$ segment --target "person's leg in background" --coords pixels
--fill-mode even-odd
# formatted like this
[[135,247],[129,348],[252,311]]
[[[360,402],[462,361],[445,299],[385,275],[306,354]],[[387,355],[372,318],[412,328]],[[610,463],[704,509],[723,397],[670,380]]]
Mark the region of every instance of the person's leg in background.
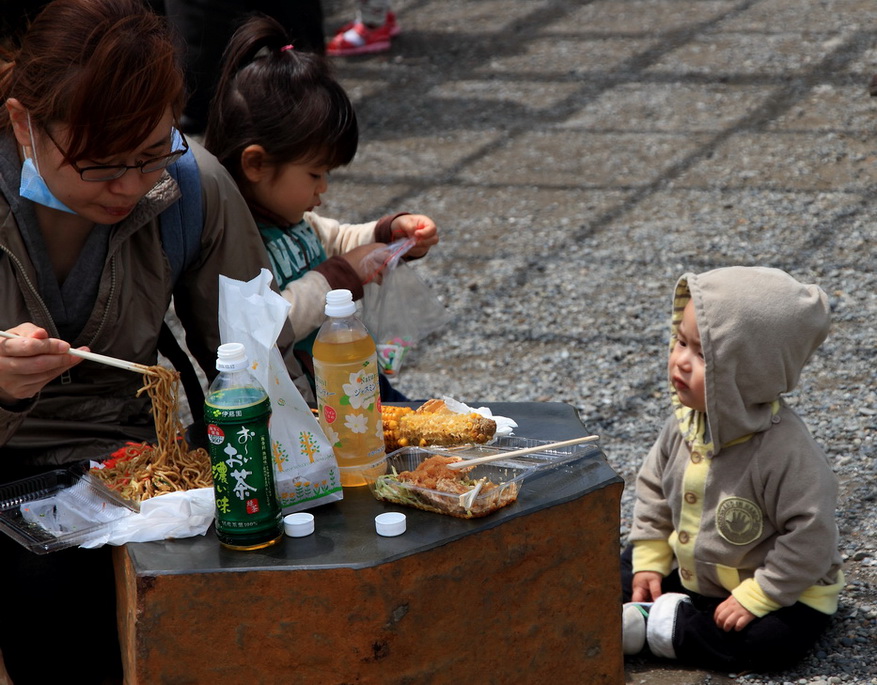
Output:
[[[94,683],[100,685],[122,683],[122,661],[117,626],[116,595],[111,546],[94,549],[66,548],[46,554],[36,554],[4,534],[0,534],[0,641],[0,651],[8,680],[18,685],[70,682]],[[47,469],[30,465],[33,454],[14,451],[7,446],[3,448],[4,465],[0,485],[7,486],[22,479],[41,476]],[[9,492],[19,492],[21,486],[12,486]],[[5,672],[0,667],[0,685]]]
[[326,53],[332,56],[350,56],[382,52],[390,50],[392,38],[399,34],[399,26],[390,7],[390,0],[356,0],[356,19],[340,28],[327,46]]
[[284,26],[289,33],[292,44],[296,50],[321,54],[325,54],[325,35],[323,27],[323,12],[320,0],[296,0],[292,2],[288,0],[252,0],[246,4],[250,8],[250,12],[255,11],[272,17]]
[[0,570],[3,592],[3,619],[0,623],[0,647],[9,677],[17,685],[69,682],[94,683],[122,683],[121,651],[117,629],[116,595],[111,546],[94,549],[69,548],[39,556],[4,535],[0,535],[0,550],[3,560]]
[[234,29],[235,19],[241,11],[242,4],[231,0],[164,0],[166,16],[183,40],[186,78],[189,97],[181,124],[183,131],[189,134],[202,134],[206,126],[208,111],[223,51]]

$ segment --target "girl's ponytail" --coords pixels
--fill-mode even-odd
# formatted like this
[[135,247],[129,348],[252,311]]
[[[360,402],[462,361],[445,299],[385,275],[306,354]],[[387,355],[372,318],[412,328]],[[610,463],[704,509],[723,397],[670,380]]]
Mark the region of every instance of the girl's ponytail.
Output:
[[219,81],[211,107],[204,144],[226,167],[241,186],[245,183],[240,166],[241,155],[248,146],[257,145],[263,148],[269,163],[278,164],[302,161],[318,161],[333,168],[349,163],[355,154],[358,143],[358,127],[351,101],[332,75],[327,61],[320,55],[294,50],[286,30],[276,20],[263,16],[254,16],[245,22],[233,35],[224,53]]

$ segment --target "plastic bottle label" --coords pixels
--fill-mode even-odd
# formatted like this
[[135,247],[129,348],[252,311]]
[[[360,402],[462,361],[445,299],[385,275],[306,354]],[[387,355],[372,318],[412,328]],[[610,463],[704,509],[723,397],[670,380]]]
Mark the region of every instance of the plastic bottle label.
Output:
[[219,407],[212,403],[219,401],[215,395],[208,398],[205,408],[216,503],[216,532],[221,541],[228,543],[256,544],[262,536],[267,540],[276,536],[281,525],[281,511],[275,488],[268,419],[270,415],[270,401],[266,398],[258,403],[240,407]]
[[349,363],[332,363],[315,359],[316,391],[321,425],[333,447],[340,466],[346,467],[370,464],[384,453],[384,447],[376,357],[372,356],[369,360]]

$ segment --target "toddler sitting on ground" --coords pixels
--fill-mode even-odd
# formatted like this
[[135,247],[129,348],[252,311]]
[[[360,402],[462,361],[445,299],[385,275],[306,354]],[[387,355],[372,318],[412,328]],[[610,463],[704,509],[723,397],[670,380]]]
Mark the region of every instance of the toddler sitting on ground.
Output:
[[668,373],[673,411],[638,475],[630,544],[622,556],[624,654],[637,654],[647,648],[655,655],[710,669],[729,671],[781,669],[800,659],[817,640],[835,611],[843,581],[835,515],[837,483],[826,457],[799,417],[780,397],[794,388],[804,365],[827,336],[830,320],[826,294],[815,285],[803,285],[781,270],[756,267],[730,267],[699,274],[686,274],[676,283]]

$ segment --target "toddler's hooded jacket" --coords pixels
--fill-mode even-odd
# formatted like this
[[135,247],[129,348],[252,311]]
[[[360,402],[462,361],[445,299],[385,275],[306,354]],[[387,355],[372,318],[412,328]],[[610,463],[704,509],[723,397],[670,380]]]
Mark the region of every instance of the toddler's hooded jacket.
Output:
[[688,300],[692,299],[705,362],[706,413],[684,407],[670,384],[674,410],[638,474],[631,540],[634,546],[634,571],[656,571],[666,576],[676,565],[685,588],[705,596],[725,597],[730,593],[756,617],[799,601],[827,614],[835,613],[843,581],[835,515],[837,483],[826,457],[798,416],[779,397],[794,388],[804,365],[827,336],[830,320],[826,294],[815,285],[803,285],[781,270],[756,267],[729,267],[698,275],[686,274],[676,283],[671,346]]

